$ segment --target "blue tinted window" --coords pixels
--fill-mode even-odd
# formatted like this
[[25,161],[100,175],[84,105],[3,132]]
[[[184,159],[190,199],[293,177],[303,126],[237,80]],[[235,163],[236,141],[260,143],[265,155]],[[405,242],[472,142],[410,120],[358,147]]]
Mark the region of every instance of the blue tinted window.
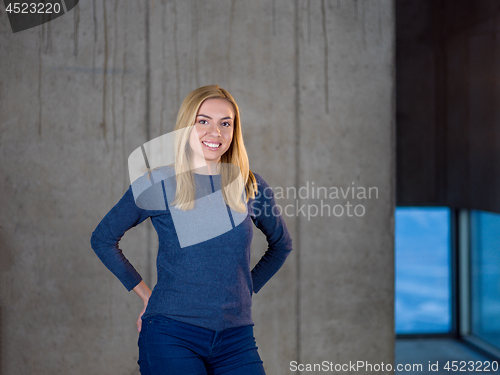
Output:
[[450,210],[446,208],[405,208],[396,208],[395,255],[395,317],[396,333],[401,334],[430,333],[443,333],[451,331],[451,293],[450,230]]
[[472,333],[500,348],[500,215],[481,211],[471,211],[471,300],[472,304],[471,309],[471,323]]

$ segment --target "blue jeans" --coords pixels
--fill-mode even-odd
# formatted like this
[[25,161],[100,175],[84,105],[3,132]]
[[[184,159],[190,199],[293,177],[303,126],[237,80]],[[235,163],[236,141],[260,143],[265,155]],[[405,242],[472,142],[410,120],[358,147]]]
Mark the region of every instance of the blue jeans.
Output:
[[145,318],[143,321],[138,343],[139,347],[139,363],[141,375],[214,375],[218,374],[231,375],[266,375],[258,353],[253,331],[253,326],[244,326],[218,331],[214,331],[178,321],[158,315]]

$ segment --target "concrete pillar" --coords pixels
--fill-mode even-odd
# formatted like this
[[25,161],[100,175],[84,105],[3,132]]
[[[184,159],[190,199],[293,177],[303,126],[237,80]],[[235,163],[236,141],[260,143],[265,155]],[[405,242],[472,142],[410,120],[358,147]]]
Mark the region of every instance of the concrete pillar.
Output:
[[[340,364],[358,360],[376,364],[393,362],[394,341],[393,318],[394,101],[394,5],[392,0],[286,1],[157,1],[124,1],[81,2],[69,14],[38,27],[12,35],[3,6],[0,11],[0,138],[0,201],[3,213],[0,230],[0,374],[138,374],[136,320],[142,302],[132,293],[128,293],[96,257],[89,245],[90,233],[129,185],[126,163],[129,154],[144,142],[172,130],[180,103],[186,94],[198,86],[215,83],[230,90],[240,106],[245,142],[249,153],[251,169],[263,176],[274,189],[293,237],[294,250],[282,269],[253,299],[256,340],[268,375],[291,374],[290,362],[318,364],[324,361]],[[148,221],[125,235],[120,246],[149,284],[155,284],[156,233]],[[265,239],[256,229],[251,258],[255,264],[266,249]],[[318,200],[317,188],[329,195]],[[310,216],[323,205],[323,215]]]

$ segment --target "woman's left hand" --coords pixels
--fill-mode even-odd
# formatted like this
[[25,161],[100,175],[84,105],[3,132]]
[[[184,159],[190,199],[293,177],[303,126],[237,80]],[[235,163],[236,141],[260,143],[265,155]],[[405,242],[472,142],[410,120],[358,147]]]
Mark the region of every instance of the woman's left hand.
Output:
[[136,323],[138,330],[139,333],[141,331],[142,323],[142,316],[144,313],[147,307],[147,303],[141,311],[139,315],[138,319]]
[[139,317],[136,323],[139,332],[141,331],[142,323],[142,316],[147,308],[148,302],[152,292],[151,291],[144,281],[141,281],[137,286],[133,288],[134,292],[142,299],[144,303],[144,307],[141,311],[139,315]]

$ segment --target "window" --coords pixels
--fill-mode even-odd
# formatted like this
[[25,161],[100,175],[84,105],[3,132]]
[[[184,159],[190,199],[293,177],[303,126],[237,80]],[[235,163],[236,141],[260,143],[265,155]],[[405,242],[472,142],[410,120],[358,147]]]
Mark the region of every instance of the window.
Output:
[[451,308],[451,246],[450,223],[450,209],[439,207],[398,207],[396,211],[395,252],[395,281],[396,289],[395,298],[396,334],[404,334],[449,333],[452,329]]
[[471,248],[470,261],[471,324],[472,334],[499,348],[500,348],[500,237],[500,214],[496,214],[482,211],[471,211],[470,222],[470,244]]

